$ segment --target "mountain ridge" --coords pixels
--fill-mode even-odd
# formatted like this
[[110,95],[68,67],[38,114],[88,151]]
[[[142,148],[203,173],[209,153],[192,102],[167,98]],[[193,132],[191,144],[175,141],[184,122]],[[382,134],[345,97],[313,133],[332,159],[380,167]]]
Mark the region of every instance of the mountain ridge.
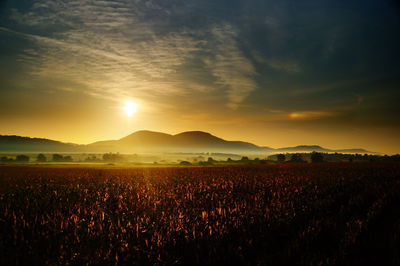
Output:
[[199,152],[218,152],[244,154],[281,153],[308,152],[324,152],[373,153],[363,149],[341,149],[337,150],[329,149],[316,145],[300,145],[292,147],[275,148],[259,146],[249,142],[239,141],[231,141],[223,139],[203,131],[186,131],[174,135],[160,132],[145,130],[139,130],[117,140],[109,140],[99,141],[84,145],[69,143],[43,138],[37,138],[23,137],[15,135],[0,135],[0,151],[4,152],[8,151],[31,152],[101,152],[144,153],[160,153],[189,152],[194,153]]

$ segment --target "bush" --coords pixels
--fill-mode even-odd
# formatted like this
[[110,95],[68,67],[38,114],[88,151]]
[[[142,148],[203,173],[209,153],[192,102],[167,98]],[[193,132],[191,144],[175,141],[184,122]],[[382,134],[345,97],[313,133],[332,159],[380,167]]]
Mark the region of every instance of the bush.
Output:
[[38,162],[46,162],[47,160],[47,159],[44,154],[38,154],[37,159]]
[[304,161],[301,154],[293,154],[290,161],[288,162],[295,163],[306,163],[305,159]]
[[319,163],[323,162],[323,155],[321,153],[313,152],[311,155],[311,159],[312,163]]
[[53,161],[56,162],[69,162],[73,161],[72,157],[70,156],[63,156],[59,154],[53,154]]
[[19,162],[29,162],[30,157],[25,155],[19,155],[17,156],[16,157],[16,161]]
[[103,161],[108,161],[112,162],[123,161],[124,159],[124,157],[118,153],[115,154],[111,153],[107,153],[103,155]]
[[278,154],[277,157],[277,162],[281,163],[285,162],[286,158],[284,154]]

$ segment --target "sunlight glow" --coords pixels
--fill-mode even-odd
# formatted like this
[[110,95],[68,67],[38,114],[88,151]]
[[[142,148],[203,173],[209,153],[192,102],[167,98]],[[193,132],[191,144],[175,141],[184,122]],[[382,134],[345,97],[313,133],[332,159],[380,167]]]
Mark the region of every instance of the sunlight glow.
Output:
[[132,101],[126,101],[124,104],[123,109],[126,115],[126,116],[131,117],[133,114],[137,112],[138,108],[138,107],[137,103],[136,103]]

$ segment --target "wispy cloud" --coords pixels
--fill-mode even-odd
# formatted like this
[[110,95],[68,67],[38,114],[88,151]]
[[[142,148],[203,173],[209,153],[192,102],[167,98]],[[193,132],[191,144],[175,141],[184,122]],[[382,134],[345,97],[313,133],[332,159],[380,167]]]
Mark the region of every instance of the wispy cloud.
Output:
[[270,58],[266,58],[262,56],[259,52],[255,51],[252,54],[254,58],[258,63],[265,64],[274,69],[280,71],[282,71],[290,73],[297,73],[301,72],[301,69],[298,63],[293,60],[282,59],[274,57]]
[[23,14],[14,12],[14,17],[19,23],[28,24],[39,27],[45,27],[48,21],[53,21],[53,17],[59,17],[58,22],[69,28],[60,32],[56,32],[46,37],[30,34],[23,34],[37,42],[37,49],[26,49],[20,60],[32,65],[31,74],[37,77],[56,79],[61,81],[69,80],[81,85],[79,89],[85,88],[87,93],[97,96],[115,98],[127,96],[142,97],[165,93],[174,93],[176,84],[180,80],[172,80],[167,77],[175,72],[176,67],[184,63],[192,51],[196,50],[198,42],[185,31],[171,32],[161,36],[156,34],[150,23],[140,22],[140,16],[149,5],[146,1],[140,8],[127,2],[114,2],[102,1],[98,2],[78,1],[65,2],[57,1],[44,1],[39,4],[35,4],[29,13]]
[[336,89],[351,88],[361,88],[371,82],[376,81],[384,77],[390,77],[390,73],[385,75],[371,75],[367,77],[352,79],[338,80],[338,81],[321,84],[320,86],[313,86],[293,89],[289,91],[290,95],[297,96],[301,96],[331,91]]
[[[163,8],[154,1],[54,1],[48,0],[34,3],[29,12],[23,14],[14,9],[11,17],[18,23],[26,27],[32,32],[39,32],[51,28],[45,35],[14,32],[33,40],[36,44],[34,48],[26,48],[18,59],[31,66],[30,74],[36,78],[58,80],[59,89],[71,90],[75,83],[76,88],[94,96],[118,100],[122,97],[137,97],[150,99],[157,95],[169,95],[186,93],[189,88],[209,91],[207,87],[226,91],[228,107],[236,108],[257,86],[252,77],[256,74],[253,64],[243,55],[238,46],[236,30],[228,24],[211,26],[203,31],[196,31],[182,27],[161,31],[153,21],[144,19],[150,11],[156,11],[163,16],[168,16],[170,12],[167,8]],[[194,58],[200,49],[204,55],[205,61],[203,72],[208,72],[216,78],[216,83],[190,84],[184,74],[179,72],[179,68]],[[198,71],[193,67],[192,71]]]
[[257,85],[254,80],[256,73],[255,69],[250,60],[245,57],[238,47],[237,39],[237,33],[231,25],[226,24],[224,25],[219,25],[214,27],[211,32],[214,37],[213,41],[213,45],[215,53],[212,58],[206,61],[213,74],[217,79],[219,84],[225,87],[228,93],[228,100],[229,98],[228,106],[235,109],[252,91],[256,89]]

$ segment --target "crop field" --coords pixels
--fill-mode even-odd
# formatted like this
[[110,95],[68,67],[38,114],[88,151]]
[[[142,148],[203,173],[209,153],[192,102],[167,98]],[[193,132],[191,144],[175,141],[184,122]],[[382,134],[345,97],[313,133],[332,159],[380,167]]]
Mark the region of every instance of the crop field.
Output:
[[209,167],[149,168],[68,168],[0,166],[0,265],[44,265],[127,264],[148,265],[400,265],[400,164],[390,163],[323,163],[319,164]]

